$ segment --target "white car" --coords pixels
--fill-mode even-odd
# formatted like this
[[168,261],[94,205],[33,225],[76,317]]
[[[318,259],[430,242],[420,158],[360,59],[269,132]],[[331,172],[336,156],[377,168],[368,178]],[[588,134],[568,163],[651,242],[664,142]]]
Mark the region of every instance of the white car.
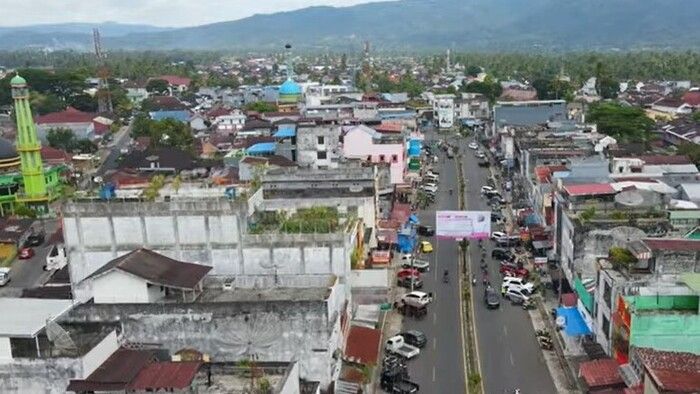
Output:
[[413,259],[413,255],[410,253],[403,253],[401,256],[401,261],[405,261],[409,262]]
[[491,233],[491,239],[494,240],[504,237],[508,236],[507,235],[506,233],[498,231],[495,231]]
[[480,151],[477,151],[475,155],[478,158],[484,158],[486,157],[484,153]]
[[424,191],[428,193],[434,194],[437,193],[438,189],[436,185],[432,184],[428,184],[430,185],[424,185],[420,188]]
[[512,289],[523,290],[531,295],[534,290],[534,284],[526,282],[523,278],[517,277],[507,276],[503,278],[502,285],[502,289]]
[[529,301],[530,297],[527,293],[521,290],[512,288],[509,288],[505,294],[504,296],[512,302],[521,303]]
[[426,293],[421,291],[414,291],[404,295],[401,299],[406,305],[412,305],[410,306],[420,307],[428,305],[433,299]]
[[414,268],[420,272],[425,272],[429,270],[430,263],[429,262],[425,260],[415,259],[411,260],[407,259],[408,260],[402,260],[401,264],[402,268]]
[[479,147],[477,143],[476,142],[472,142],[468,144],[468,146],[470,149],[477,150]]
[[9,274],[10,272],[10,268],[0,267],[0,286],[3,286],[7,284],[10,280]]
[[435,174],[429,173],[428,173],[422,178],[425,180],[431,181],[434,182],[438,182],[439,180],[439,176]]
[[493,187],[485,185],[481,187],[481,192],[482,194],[491,193],[497,192],[497,190]]

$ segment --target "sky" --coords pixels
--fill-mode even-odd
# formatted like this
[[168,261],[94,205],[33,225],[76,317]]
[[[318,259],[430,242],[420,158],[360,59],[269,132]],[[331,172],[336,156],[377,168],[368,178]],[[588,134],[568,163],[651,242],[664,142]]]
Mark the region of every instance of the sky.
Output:
[[76,22],[94,23],[107,21],[177,27],[197,25],[243,18],[258,13],[268,13],[292,10],[316,5],[347,6],[368,2],[371,0],[0,0],[0,7],[4,14],[0,21],[0,26],[19,26],[33,24]]

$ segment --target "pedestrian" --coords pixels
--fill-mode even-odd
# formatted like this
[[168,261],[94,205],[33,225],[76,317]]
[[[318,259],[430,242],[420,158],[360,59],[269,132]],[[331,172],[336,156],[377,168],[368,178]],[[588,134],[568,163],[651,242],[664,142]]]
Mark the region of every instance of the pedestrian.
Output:
[[506,291],[506,287],[504,286],[502,286],[501,291],[503,297],[505,297]]

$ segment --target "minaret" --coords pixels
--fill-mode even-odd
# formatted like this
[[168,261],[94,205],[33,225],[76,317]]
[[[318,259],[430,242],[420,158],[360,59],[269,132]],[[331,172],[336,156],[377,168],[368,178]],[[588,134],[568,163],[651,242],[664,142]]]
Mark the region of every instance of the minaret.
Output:
[[40,151],[41,145],[37,137],[36,128],[32,115],[29,100],[29,92],[26,80],[20,76],[17,75],[10,80],[14,103],[17,126],[17,150],[20,156],[21,162],[21,171],[24,186],[23,193],[19,196],[19,200],[34,201],[39,202],[47,199],[47,190],[43,165]]

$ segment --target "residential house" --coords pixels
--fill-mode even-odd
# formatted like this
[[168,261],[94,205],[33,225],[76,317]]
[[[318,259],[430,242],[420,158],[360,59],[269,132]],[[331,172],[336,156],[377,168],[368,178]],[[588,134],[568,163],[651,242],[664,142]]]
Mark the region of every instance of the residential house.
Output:
[[490,109],[488,100],[484,95],[477,93],[463,93],[455,100],[455,107],[456,117],[459,119],[488,119],[490,115]]
[[500,101],[528,101],[537,100],[537,92],[534,88],[527,86],[517,86],[513,85],[504,88],[499,98]]
[[700,124],[692,120],[690,116],[680,116],[664,124],[657,129],[656,132],[661,134],[664,142],[668,144],[677,146],[686,143],[700,144]]
[[239,160],[238,165],[238,179],[243,182],[249,182],[254,180],[258,176],[273,170],[280,168],[284,168],[297,167],[296,163],[282,156],[273,154],[262,156],[246,156]]
[[149,98],[148,98],[146,102],[148,106],[149,110],[156,111],[176,111],[187,110],[188,106],[177,98],[170,96],[154,96]]
[[334,168],[338,166],[338,160],[342,157],[342,153],[339,149],[339,144],[341,132],[341,127],[334,125],[308,125],[300,124],[297,129],[296,143],[297,149],[297,162],[300,166],[316,168]]
[[352,126],[345,127],[343,131],[343,156],[347,159],[352,159],[364,161],[375,164],[385,164],[389,166],[391,183],[395,185],[404,183],[404,175],[407,167],[406,148],[404,138],[401,134],[395,135],[383,134],[365,125]]
[[685,104],[691,107],[696,109],[700,109],[700,88],[694,87],[687,92],[683,95],[682,100]]
[[52,129],[68,129],[72,131],[76,138],[81,139],[91,139],[94,137],[95,125],[93,121],[97,116],[97,114],[80,111],[72,107],[69,107],[63,111],[51,113],[39,116],[34,119],[37,126],[37,134],[39,138],[43,143],[47,143],[47,138],[48,132]]
[[134,80],[128,81],[121,86],[126,89],[127,93],[127,97],[134,105],[138,105],[142,102],[149,97],[149,93],[146,89],[147,82],[143,80]]
[[203,132],[209,129],[208,121],[205,116],[198,113],[194,113],[188,120],[189,125],[193,132],[197,133],[198,132]]
[[175,92],[180,93],[186,91],[189,87],[192,81],[190,78],[173,75],[163,75],[157,77],[151,78],[154,79],[165,80],[168,84],[171,95]]
[[218,107],[209,111],[206,115],[214,128],[217,132],[231,135],[242,129],[246,121],[246,116],[241,110],[233,110],[222,107]]
[[639,387],[640,392],[647,393],[661,393],[668,394],[695,393],[700,392],[700,354],[684,351],[663,351],[645,347],[633,348],[629,368],[624,372],[629,371],[628,378],[630,386]]
[[159,121],[163,120],[168,119],[176,120],[183,123],[188,123],[192,116],[188,110],[159,110],[149,112],[149,115],[152,120]]
[[533,126],[554,121],[567,120],[567,113],[566,102],[563,100],[542,100],[540,101],[522,101],[504,102],[500,101],[495,104],[493,108],[493,130],[496,132],[508,126]]
[[654,102],[648,112],[651,116],[655,117],[659,116],[660,117],[668,116],[673,117],[684,114],[690,114],[692,111],[692,106],[684,102],[683,100],[670,97],[665,97]]

